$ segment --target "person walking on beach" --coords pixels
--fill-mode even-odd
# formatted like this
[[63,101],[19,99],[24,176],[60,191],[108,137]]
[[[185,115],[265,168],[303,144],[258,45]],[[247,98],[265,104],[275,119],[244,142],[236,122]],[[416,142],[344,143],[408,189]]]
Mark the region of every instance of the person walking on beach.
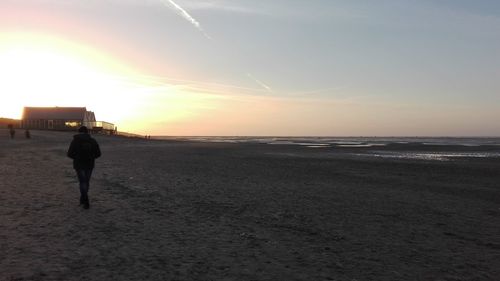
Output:
[[9,133],[12,140],[15,136],[15,132],[16,133],[13,125],[11,124],[8,125],[9,131]]
[[95,160],[101,156],[100,148],[96,140],[92,138],[89,134],[87,127],[83,126],[78,129],[79,134],[75,135],[74,136],[67,153],[67,156],[73,160],[73,167],[75,170],[79,181],[80,195],[80,203],[86,210],[90,207],[88,195],[90,178],[95,165]]

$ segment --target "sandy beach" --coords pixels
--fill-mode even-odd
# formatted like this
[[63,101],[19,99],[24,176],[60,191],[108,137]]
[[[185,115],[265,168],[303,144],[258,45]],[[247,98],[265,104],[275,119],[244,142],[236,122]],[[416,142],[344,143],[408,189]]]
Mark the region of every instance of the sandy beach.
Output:
[[[90,188],[91,209],[85,210],[78,206],[78,185],[70,160],[65,155],[72,133],[32,131],[32,140],[23,139],[20,132],[15,140],[8,139],[6,129],[0,132],[0,280],[325,280],[500,280],[500,158],[458,158],[451,161],[435,161],[379,158],[356,156],[354,149],[318,149],[285,145],[213,143],[132,139],[97,135],[103,155],[97,162]],[[471,149],[455,147],[457,151]]]

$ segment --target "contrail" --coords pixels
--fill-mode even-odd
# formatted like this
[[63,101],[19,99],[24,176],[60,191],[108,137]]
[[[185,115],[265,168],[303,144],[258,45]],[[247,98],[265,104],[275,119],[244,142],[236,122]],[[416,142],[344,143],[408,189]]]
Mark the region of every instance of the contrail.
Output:
[[[136,75],[137,78],[135,80],[142,82],[150,83],[160,85],[175,85],[176,82],[186,83],[188,85],[198,87],[215,87],[230,88],[249,91],[257,92],[261,92],[266,91],[265,89],[244,87],[237,85],[214,82],[203,81],[195,80],[183,79],[172,77],[164,76],[142,75],[138,76]],[[117,80],[120,78],[116,76]]]
[[113,80],[121,82],[134,87],[152,90],[155,90],[165,88],[173,88],[180,87],[201,92],[223,95],[233,95],[236,89],[240,95],[249,95],[254,96],[258,93],[267,92],[267,90],[259,88],[251,88],[235,85],[212,82],[208,82],[193,80],[181,79],[164,76],[140,75],[135,75],[135,77],[131,77],[119,75],[110,75],[109,78]]
[[247,76],[253,80],[262,87],[267,90],[267,91],[272,93],[273,91],[270,87],[261,81],[257,79],[252,75],[249,73],[247,73]]
[[194,18],[184,9],[172,0],[160,0],[165,6],[169,7],[174,8],[177,13],[188,21],[200,31],[206,38],[211,39],[212,39],[203,29],[198,21]]

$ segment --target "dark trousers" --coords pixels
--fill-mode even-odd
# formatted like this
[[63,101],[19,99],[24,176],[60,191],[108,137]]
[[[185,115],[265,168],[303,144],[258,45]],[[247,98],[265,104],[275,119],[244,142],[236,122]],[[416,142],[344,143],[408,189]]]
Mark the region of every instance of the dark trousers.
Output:
[[80,194],[81,194],[80,199],[80,203],[85,204],[83,203],[88,203],[88,198],[89,184],[91,177],[92,173],[92,169],[77,169],[74,171],[76,171],[79,182]]

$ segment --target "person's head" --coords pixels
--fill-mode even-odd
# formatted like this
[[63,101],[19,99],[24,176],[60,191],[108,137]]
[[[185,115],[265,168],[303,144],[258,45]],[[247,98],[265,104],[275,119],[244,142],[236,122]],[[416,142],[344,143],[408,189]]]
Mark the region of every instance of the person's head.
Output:
[[78,130],[78,132],[86,134],[88,134],[88,130],[86,126],[81,126]]

